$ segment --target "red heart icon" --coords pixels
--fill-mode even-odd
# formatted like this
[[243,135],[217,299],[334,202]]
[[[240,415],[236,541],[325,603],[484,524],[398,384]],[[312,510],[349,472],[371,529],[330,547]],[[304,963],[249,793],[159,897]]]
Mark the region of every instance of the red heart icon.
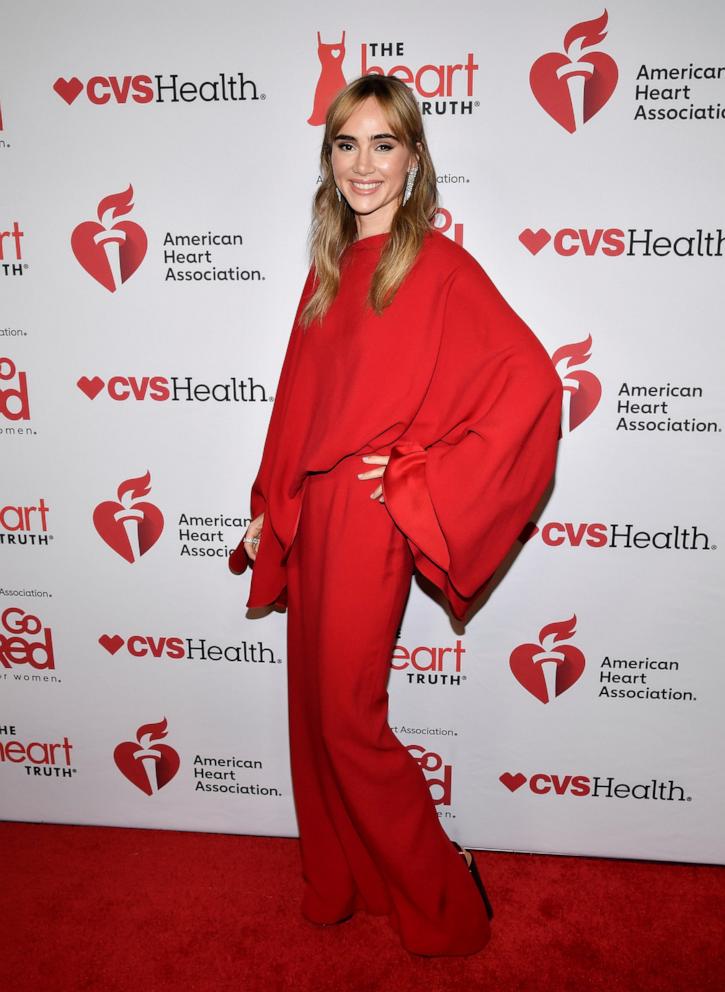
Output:
[[499,778],[502,783],[511,791],[513,792],[520,788],[527,780],[526,776],[522,773],[517,773],[513,774],[505,771]]
[[[570,133],[574,133],[576,126],[569,87],[565,76],[559,77],[558,70],[564,66],[571,64],[571,60],[563,53],[550,52],[543,55],[534,62],[530,71],[530,86],[537,101],[550,117]],[[583,96],[582,118],[585,123],[601,110],[613,93],[618,80],[618,71],[616,63],[608,54],[601,52],[591,52],[580,56],[577,65],[584,63],[594,67],[585,77]]]
[[119,635],[109,635],[103,634],[98,639],[99,644],[107,650],[113,656],[125,643],[123,638]]
[[[137,742],[127,741],[118,745],[114,751],[114,761],[121,772],[130,782],[147,795],[153,795],[153,790],[149,782],[146,768],[135,754],[144,750]],[[160,752],[161,757],[153,761],[158,789],[163,788],[177,774],[180,764],[179,754],[172,748],[167,745],[154,742],[152,746],[154,751]]]
[[142,516],[138,522],[138,541],[140,555],[144,555],[157,542],[163,530],[164,519],[160,509],[155,505],[145,501],[135,502],[127,509],[120,502],[110,500],[99,503],[93,513],[93,523],[100,537],[118,554],[130,563],[134,562],[134,554],[122,519],[115,519],[118,512],[124,510],[142,511]]
[[550,233],[542,228],[535,232],[531,228],[526,228],[519,235],[520,242],[535,256],[551,239]]
[[53,85],[53,88],[60,97],[68,104],[72,104],[84,87],[80,79],[76,77],[66,80],[60,76]]
[[86,376],[82,376],[77,382],[78,387],[89,399],[93,400],[104,387],[104,382],[99,376],[94,376],[92,380]]
[[[96,242],[95,236],[107,230],[99,222],[87,221],[79,224],[74,230],[71,236],[71,244],[74,255],[85,270],[97,281],[111,292],[115,292],[119,287],[115,285],[113,273],[105,250],[102,244]],[[125,283],[139,267],[145,256],[147,248],[147,238],[143,229],[133,221],[118,221],[108,232],[119,231],[118,251],[121,283]]]

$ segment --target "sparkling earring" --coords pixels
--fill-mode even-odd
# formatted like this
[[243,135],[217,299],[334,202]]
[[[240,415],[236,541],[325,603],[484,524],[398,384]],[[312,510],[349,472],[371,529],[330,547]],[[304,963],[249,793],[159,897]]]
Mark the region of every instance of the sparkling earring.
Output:
[[407,203],[412,191],[413,186],[417,173],[418,166],[414,165],[409,171],[403,198],[402,202],[403,204]]
[[336,192],[338,201],[340,201],[341,203],[342,198],[341,193],[338,187],[336,185]]

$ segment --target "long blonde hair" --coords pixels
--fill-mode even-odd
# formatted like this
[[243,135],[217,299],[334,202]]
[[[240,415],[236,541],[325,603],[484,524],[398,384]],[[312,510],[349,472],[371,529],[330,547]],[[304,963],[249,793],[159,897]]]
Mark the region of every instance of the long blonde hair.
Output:
[[355,240],[357,232],[354,212],[344,198],[338,200],[331,162],[334,135],[341,132],[343,125],[360,103],[370,96],[375,97],[399,141],[418,156],[418,168],[412,192],[406,204],[399,207],[394,215],[389,234],[372,278],[367,301],[378,315],[389,305],[404,278],[414,263],[426,232],[432,228],[438,205],[436,175],[425,138],[422,118],[415,98],[407,84],[397,78],[368,73],[352,81],[334,97],[327,112],[320,158],[321,183],[314,196],[312,222],[308,239],[310,262],[316,269],[316,288],[300,314],[300,323],[304,328],[327,312],[338,291],[340,279],[340,259],[346,247]]

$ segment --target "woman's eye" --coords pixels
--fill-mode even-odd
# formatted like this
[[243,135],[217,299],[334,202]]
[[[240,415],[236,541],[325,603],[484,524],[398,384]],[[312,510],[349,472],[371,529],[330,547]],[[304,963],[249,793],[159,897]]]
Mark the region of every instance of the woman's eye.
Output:
[[[338,149],[345,150],[352,147],[351,143],[345,142],[339,142],[337,145]],[[392,150],[394,146],[384,143],[376,146],[378,150],[379,149]]]

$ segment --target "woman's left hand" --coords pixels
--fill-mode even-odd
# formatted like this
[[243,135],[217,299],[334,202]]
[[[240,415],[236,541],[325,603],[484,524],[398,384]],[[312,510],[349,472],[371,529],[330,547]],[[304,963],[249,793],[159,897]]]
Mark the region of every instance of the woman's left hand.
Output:
[[[378,478],[382,476],[390,457],[389,455],[367,455],[362,457],[362,461],[368,463],[374,463],[380,467],[372,469],[366,472],[358,473],[358,478],[364,480],[372,478]],[[370,494],[370,499],[377,498],[380,502],[384,503],[382,482]]]

